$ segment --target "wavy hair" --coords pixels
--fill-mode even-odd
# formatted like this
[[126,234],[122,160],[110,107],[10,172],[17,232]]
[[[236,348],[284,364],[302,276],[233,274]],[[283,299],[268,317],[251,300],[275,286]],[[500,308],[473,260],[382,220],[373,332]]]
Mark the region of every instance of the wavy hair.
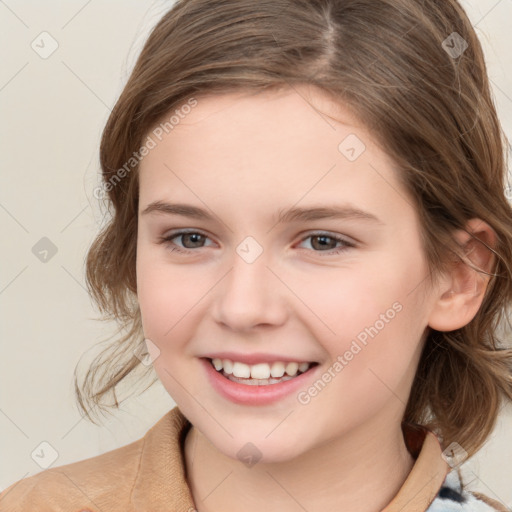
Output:
[[[446,267],[453,253],[471,265],[453,239],[453,230],[463,229],[470,218],[481,218],[496,231],[495,264],[481,307],[471,323],[450,333],[429,330],[403,419],[435,430],[447,445],[456,440],[471,457],[493,431],[503,401],[512,401],[512,356],[509,313],[512,302],[512,208],[507,198],[506,165],[508,143],[497,116],[481,46],[467,15],[456,0],[183,0],[176,2],[152,30],[103,131],[100,152],[103,187],[112,216],[89,248],[86,264],[86,283],[104,319],[116,319],[121,335],[95,358],[80,384],[75,370],[75,390],[79,407],[92,422],[91,410],[119,406],[115,389],[127,376],[153,372],[135,354],[145,343],[137,297],[135,270],[138,204],[138,163],[132,159],[152,127],[192,98],[235,91],[260,92],[303,83],[316,86],[350,109],[397,164],[402,184],[414,200],[420,219],[422,242],[433,281]],[[113,393],[113,404],[105,401]]]

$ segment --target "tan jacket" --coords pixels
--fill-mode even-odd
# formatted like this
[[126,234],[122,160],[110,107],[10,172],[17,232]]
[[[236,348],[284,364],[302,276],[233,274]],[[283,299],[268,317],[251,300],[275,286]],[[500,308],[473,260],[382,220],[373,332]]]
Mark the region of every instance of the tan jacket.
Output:
[[[0,512],[195,512],[193,499],[186,480],[183,447],[183,442],[190,425],[177,406],[158,421],[141,439],[122,447],[85,460],[45,470],[37,474],[14,483],[0,494]],[[416,461],[411,472],[396,496],[382,512],[425,512],[430,505],[435,506],[443,503],[438,494],[450,468],[441,455],[442,449],[436,436],[423,427],[406,424],[402,424],[406,445]],[[508,510],[496,502],[480,495],[478,502],[483,507],[477,510],[486,510],[485,503],[493,504],[488,510]]]

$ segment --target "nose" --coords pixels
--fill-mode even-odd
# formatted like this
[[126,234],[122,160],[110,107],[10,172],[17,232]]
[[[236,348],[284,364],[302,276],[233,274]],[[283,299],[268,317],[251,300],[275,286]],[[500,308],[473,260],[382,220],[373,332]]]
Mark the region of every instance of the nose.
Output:
[[250,331],[257,327],[271,328],[281,325],[286,321],[287,309],[285,294],[287,287],[283,284],[274,270],[270,268],[268,259],[264,251],[255,261],[249,262],[235,252],[232,259],[232,267],[218,285],[213,308],[215,321],[234,331]]

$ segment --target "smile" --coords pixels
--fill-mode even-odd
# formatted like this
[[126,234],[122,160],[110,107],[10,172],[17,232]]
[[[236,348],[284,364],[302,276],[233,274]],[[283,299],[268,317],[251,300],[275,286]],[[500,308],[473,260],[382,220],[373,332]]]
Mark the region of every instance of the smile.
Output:
[[[252,365],[229,360],[219,360],[208,358],[200,358],[208,379],[213,389],[226,399],[237,404],[255,406],[261,406],[270,404],[292,396],[308,386],[309,382],[315,379],[322,368],[317,362],[309,363],[302,362],[301,370],[297,362],[286,362],[260,363]],[[268,373],[268,378],[260,378],[261,376],[265,377]],[[246,375],[241,377],[236,375]]]
[[271,363],[260,363],[251,365],[228,359],[220,359],[216,358],[210,360],[213,367],[226,378],[232,381],[247,385],[264,385],[275,384],[289,380],[305,372],[311,367],[318,363],[299,362],[286,362],[278,361]]

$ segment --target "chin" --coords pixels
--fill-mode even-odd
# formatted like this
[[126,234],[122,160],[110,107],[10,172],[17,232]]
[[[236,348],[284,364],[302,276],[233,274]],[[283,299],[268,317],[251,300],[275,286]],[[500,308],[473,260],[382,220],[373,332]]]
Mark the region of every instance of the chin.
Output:
[[282,439],[277,436],[271,441],[268,439],[257,441],[266,435],[262,436],[254,436],[252,442],[250,434],[230,441],[225,445],[220,446],[216,445],[217,449],[233,460],[237,460],[249,467],[259,464],[283,463],[294,459],[303,453],[296,448],[301,444],[293,439],[288,439],[285,445]]

